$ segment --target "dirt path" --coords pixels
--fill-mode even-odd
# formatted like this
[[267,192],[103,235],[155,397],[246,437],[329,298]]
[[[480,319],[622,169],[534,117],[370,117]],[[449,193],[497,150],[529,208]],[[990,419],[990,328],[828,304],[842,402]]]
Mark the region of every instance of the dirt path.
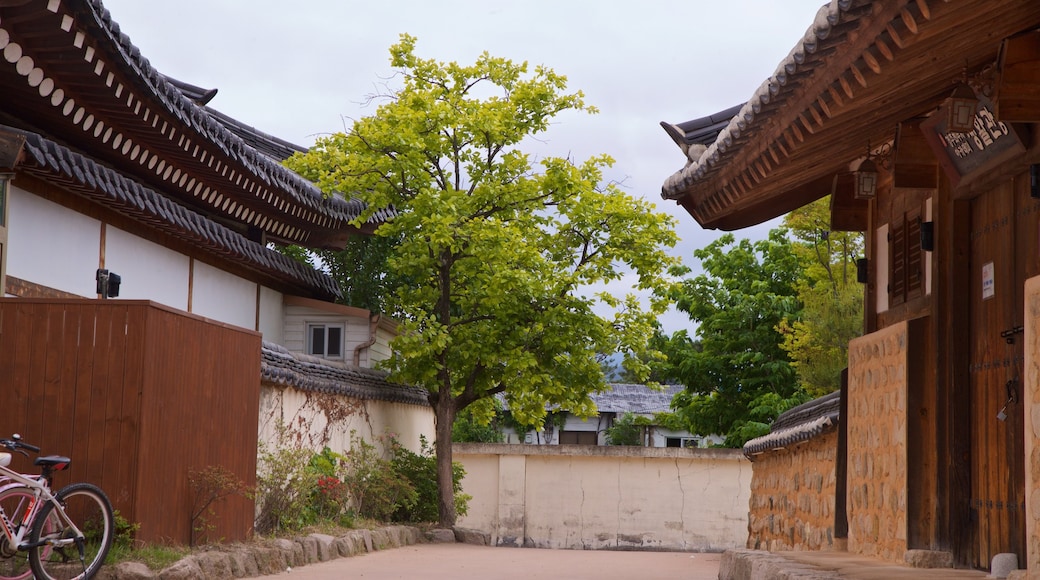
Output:
[[339,580],[343,578],[363,578],[367,580],[450,580],[492,579],[497,580],[654,580],[658,579],[717,580],[721,555],[671,552],[637,552],[558,550],[488,547],[465,544],[418,544],[305,566],[281,574],[261,577],[267,579]]

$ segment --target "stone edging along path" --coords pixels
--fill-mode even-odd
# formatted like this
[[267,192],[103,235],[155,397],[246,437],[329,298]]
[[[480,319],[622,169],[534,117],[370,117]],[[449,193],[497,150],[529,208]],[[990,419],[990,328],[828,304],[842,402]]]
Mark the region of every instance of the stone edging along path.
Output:
[[419,528],[408,526],[389,526],[372,530],[363,529],[353,530],[339,537],[322,534],[313,534],[292,539],[259,540],[245,544],[220,545],[197,551],[158,573],[139,562],[126,562],[104,566],[95,577],[99,580],[199,580],[244,578],[281,573],[288,569],[339,558],[426,542],[440,543],[459,542],[483,545],[489,545],[489,534],[463,528],[430,530],[424,534]]

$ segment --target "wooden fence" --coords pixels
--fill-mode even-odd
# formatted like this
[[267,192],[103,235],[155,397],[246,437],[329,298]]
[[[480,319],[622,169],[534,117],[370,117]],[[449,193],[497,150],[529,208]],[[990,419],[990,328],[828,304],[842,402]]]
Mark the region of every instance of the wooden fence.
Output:
[[[85,480],[102,486],[126,521],[139,524],[137,540],[188,543],[191,532],[192,488],[188,482],[189,472],[213,466],[223,466],[247,485],[255,485],[260,372],[261,334],[208,320],[146,301],[92,300],[0,299],[0,437],[20,432],[26,441],[42,446],[44,454],[70,455],[72,467],[58,476],[56,485]],[[244,539],[252,533],[254,503],[240,495],[217,503],[209,538]],[[18,460],[13,467],[22,471],[34,471],[29,460]]]

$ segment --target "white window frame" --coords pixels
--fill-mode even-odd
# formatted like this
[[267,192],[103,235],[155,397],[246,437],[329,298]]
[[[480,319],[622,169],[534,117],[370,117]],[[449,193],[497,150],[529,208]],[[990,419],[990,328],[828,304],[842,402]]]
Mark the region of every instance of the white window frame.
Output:
[[[306,352],[311,355],[329,359],[340,360],[344,359],[345,355],[346,331],[345,324],[339,323],[328,323],[316,322],[306,324]],[[340,353],[336,354],[329,354],[329,329],[339,330],[339,341]],[[316,350],[313,339],[315,330],[323,330],[323,347],[320,352],[314,352]]]
[[679,447],[684,448],[700,448],[701,437],[685,436],[667,436],[665,440],[666,447],[669,440],[675,439],[679,439]]

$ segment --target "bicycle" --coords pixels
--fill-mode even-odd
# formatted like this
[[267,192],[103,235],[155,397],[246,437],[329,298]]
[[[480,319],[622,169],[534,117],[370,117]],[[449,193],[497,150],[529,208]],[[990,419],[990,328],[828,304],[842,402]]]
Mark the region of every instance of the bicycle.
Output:
[[[38,457],[33,463],[41,469],[40,475],[21,474],[9,468],[12,457],[11,453],[0,453],[0,552],[0,580],[25,580],[32,576],[39,580],[88,580],[98,572],[111,547],[115,530],[113,512],[110,501],[101,489],[90,483],[73,483],[54,493],[51,489],[54,473],[68,468],[72,460],[66,457],[53,455]],[[40,448],[23,442],[16,433],[11,439],[0,439],[0,446],[28,457],[27,451],[39,454]]]

